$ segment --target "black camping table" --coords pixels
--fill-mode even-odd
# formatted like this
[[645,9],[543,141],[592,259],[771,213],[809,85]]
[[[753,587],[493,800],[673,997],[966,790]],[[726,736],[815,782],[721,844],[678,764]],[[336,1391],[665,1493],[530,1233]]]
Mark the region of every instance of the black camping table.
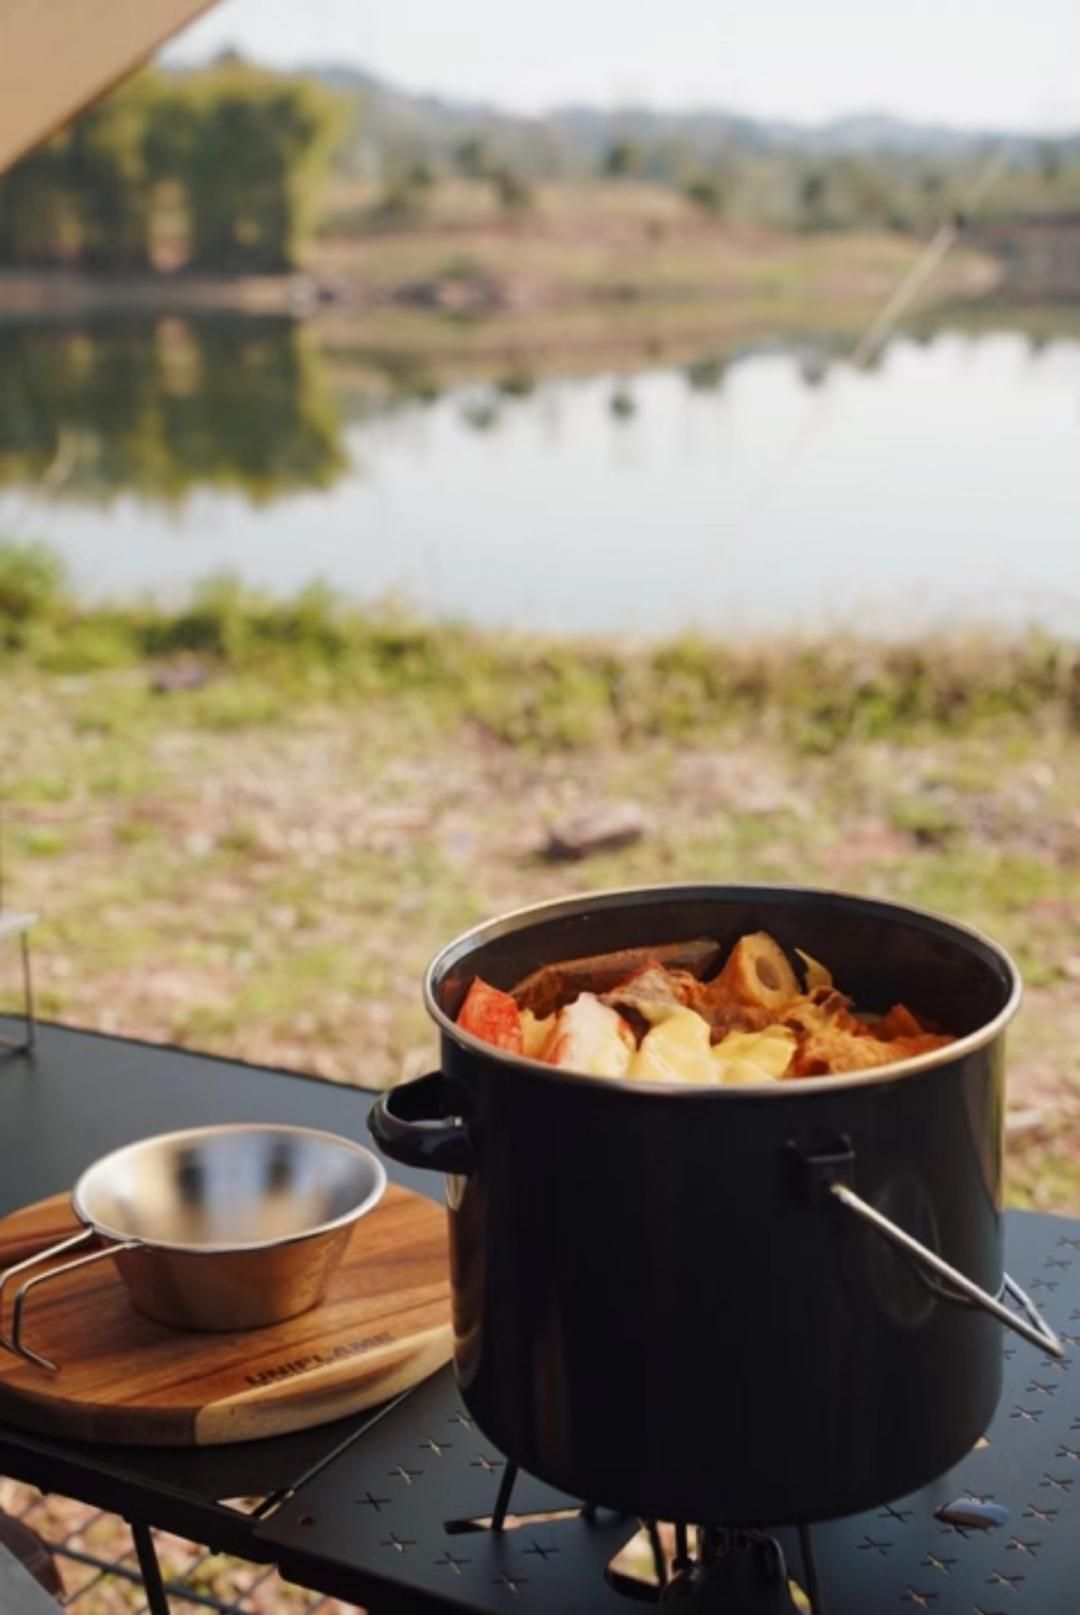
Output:
[[[657,1600],[644,1572],[609,1567],[639,1523],[563,1495],[524,1474],[511,1481],[506,1460],[472,1424],[448,1368],[381,1410],[294,1435],[230,1447],[169,1451],[92,1445],[41,1437],[0,1424],[0,1473],[125,1517],[132,1529],[151,1615],[169,1611],[149,1528],[156,1527],[259,1564],[277,1564],[289,1581],[364,1606],[375,1615],[485,1615],[490,1611],[574,1615],[631,1615],[636,1599]],[[1010,1212],[1006,1220],[1008,1263],[1070,1348],[1063,1364],[1005,1340],[1005,1390],[987,1439],[952,1472],[918,1494],[860,1516],[814,1528],[820,1615],[867,1615],[868,1610],[931,1611],[938,1615],[1080,1615],[1080,1370],[1080,1221]],[[72,1185],[80,1170],[103,1152],[150,1133],[213,1122],[267,1120],[318,1126],[363,1140],[371,1094],[288,1073],[136,1042],[44,1025],[34,1054],[0,1059],[0,1214]],[[790,1574],[806,1589],[816,1580],[792,1535],[779,1533]],[[429,1194],[440,1192],[439,1180],[393,1167],[393,1178]]]

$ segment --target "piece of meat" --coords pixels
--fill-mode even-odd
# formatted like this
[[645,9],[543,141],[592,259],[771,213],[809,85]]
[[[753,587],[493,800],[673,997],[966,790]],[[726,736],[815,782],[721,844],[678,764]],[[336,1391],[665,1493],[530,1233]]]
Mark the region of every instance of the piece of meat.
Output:
[[601,1001],[614,1008],[635,1010],[650,1024],[674,1008],[685,1007],[691,1004],[695,992],[702,984],[685,970],[672,970],[653,962],[646,965],[601,997]]
[[785,1019],[785,1024],[797,1033],[798,1049],[790,1071],[793,1076],[840,1074],[882,1067],[951,1043],[955,1038],[920,1031],[887,1039],[878,1035],[880,1024],[872,1027],[851,1014],[847,1000],[837,993],[830,993],[817,1003],[807,998],[794,1006]]
[[724,1037],[733,1032],[752,1032],[761,1031],[777,1023],[777,1016],[770,1010],[752,1006],[717,1002],[701,996],[690,1005],[709,1022],[713,1043],[721,1042]]
[[898,1056],[893,1045],[880,1042],[873,1037],[856,1035],[834,1028],[825,1028],[798,1036],[798,1046],[790,1068],[791,1077],[800,1077],[841,1074],[870,1069],[895,1062]]
[[487,1043],[518,1055],[524,1051],[520,1009],[512,996],[475,977],[463,1002],[456,1023],[464,1030]]
[[603,1001],[619,1009],[644,1031],[663,1020],[677,1008],[691,1009],[707,1023],[715,1044],[731,1032],[754,1032],[763,1030],[777,1019],[768,1009],[716,1000],[712,983],[702,982],[688,972],[649,964],[604,996]]
[[610,953],[579,958],[543,966],[519,982],[511,991],[520,1008],[526,1008],[539,1018],[544,1018],[586,991],[600,996],[651,964],[703,977],[716,966],[722,951],[718,944],[708,938],[684,942],[625,949]]
[[852,1000],[831,986],[817,988],[803,996],[790,1012],[796,1015],[802,1014],[821,1024],[829,1024],[832,1028],[854,1035],[876,1035],[876,1029],[856,1016],[851,1009]]
[[793,1076],[824,1075],[868,1069],[891,1062],[897,1058],[888,1045],[875,1037],[873,1028],[861,1021],[851,1012],[850,1000],[834,988],[821,986],[802,996],[788,1008],[783,1021],[798,1037],[798,1048],[790,1070]]

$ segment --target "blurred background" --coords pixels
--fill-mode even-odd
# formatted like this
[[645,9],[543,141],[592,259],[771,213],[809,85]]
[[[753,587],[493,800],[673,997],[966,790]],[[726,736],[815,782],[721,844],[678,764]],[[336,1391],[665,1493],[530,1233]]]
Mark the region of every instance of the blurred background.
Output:
[[1018,954],[1030,996],[1013,1041],[1009,1128],[1014,1199],[1064,1209],[1080,1206],[1080,647],[1080,12],[1063,0],[875,9],[842,1],[759,0],[752,9],[676,0],[656,10],[552,0],[533,17],[487,0],[366,6],[324,0],[224,0],[153,63],[0,179],[0,641],[5,695],[2,770],[9,898],[41,912],[34,966],[44,1015],[373,1084],[423,1070],[432,1053],[417,986],[425,959],[451,935],[499,909],[585,887],[684,878],[818,882],[924,904],[985,927]]

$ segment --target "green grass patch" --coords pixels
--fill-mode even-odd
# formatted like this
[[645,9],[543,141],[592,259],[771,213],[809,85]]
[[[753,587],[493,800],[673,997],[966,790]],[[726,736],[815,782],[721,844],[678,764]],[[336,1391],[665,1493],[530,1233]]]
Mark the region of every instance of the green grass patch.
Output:
[[[314,587],[285,602],[261,595],[224,576],[207,581],[184,606],[80,607],[40,550],[0,545],[0,599],[12,604],[0,627],[0,658],[12,668],[87,674],[89,693],[75,721],[78,733],[105,736],[152,719],[152,701],[186,702],[196,724],[214,732],[274,725],[300,702],[412,702],[413,717],[466,717],[501,742],[548,751],[712,733],[751,717],[809,755],[925,729],[956,735],[1013,716],[1080,724],[1080,647],[1041,636],[975,638],[886,645],[839,639],[771,645],[723,642],[690,635],[650,644],[489,633],[415,618],[396,606],[360,607]],[[895,807],[896,826],[931,840],[951,833],[948,812],[926,802]],[[199,687],[153,696],[150,679],[185,663],[196,666]],[[92,674],[112,669],[116,677],[101,687]]]
[[64,853],[68,849],[69,838],[62,829],[45,826],[20,829],[13,838],[15,856],[21,854],[33,858],[50,858]]

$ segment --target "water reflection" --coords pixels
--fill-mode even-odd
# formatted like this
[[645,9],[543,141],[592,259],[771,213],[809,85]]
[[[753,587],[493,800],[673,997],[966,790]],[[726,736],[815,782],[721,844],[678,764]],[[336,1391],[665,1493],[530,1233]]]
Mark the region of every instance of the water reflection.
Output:
[[85,595],[184,597],[199,579],[226,569],[253,586],[291,595],[316,579],[361,599],[402,596],[427,613],[536,629],[667,632],[684,628],[768,634],[829,626],[902,634],[970,621],[1075,632],[1080,616],[1080,492],[1075,474],[1080,386],[1080,326],[1040,350],[1019,329],[933,332],[894,341],[866,371],[850,365],[839,340],[818,332],[798,341],[721,346],[634,373],[552,378],[506,352],[465,383],[444,355],[402,354],[353,339],[345,327],[320,351],[314,331],[283,321],[169,321],[0,331],[0,536],[41,537],[60,552]]
[[725,361],[717,355],[708,355],[687,365],[685,373],[688,384],[693,391],[702,392],[718,392],[723,384],[727,366]]
[[293,489],[328,488],[347,467],[338,409],[326,386],[322,362],[306,332],[287,319],[218,319],[195,322],[169,318],[152,321],[99,322],[79,329],[51,326],[0,326],[0,485],[41,484],[54,496],[85,502],[105,502],[122,490],[165,502],[179,502],[196,486],[243,492],[256,505]]
[[638,406],[633,393],[625,383],[618,383],[614,389],[609,400],[609,410],[612,417],[617,421],[628,421],[636,415]]
[[473,431],[479,433],[488,433],[498,428],[501,418],[496,402],[490,396],[468,399],[462,407],[461,418],[464,424]]
[[497,389],[502,396],[509,398],[528,398],[536,391],[537,378],[534,372],[523,364],[512,368],[499,378],[496,384]]

